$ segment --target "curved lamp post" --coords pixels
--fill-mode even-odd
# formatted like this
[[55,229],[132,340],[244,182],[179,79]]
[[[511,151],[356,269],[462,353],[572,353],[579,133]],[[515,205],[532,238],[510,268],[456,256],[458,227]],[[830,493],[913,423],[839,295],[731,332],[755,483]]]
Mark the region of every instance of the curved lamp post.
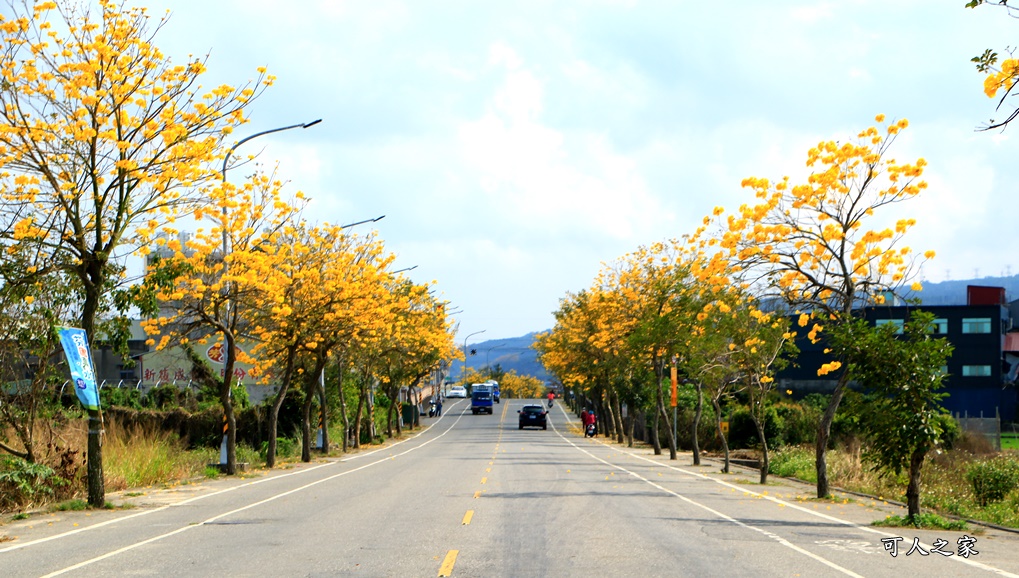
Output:
[[382,215],[373,219],[368,219],[340,226],[339,229],[344,229],[349,228],[363,224],[377,222],[384,218],[387,215]]
[[464,340],[464,352],[465,358],[464,360],[463,373],[464,384],[466,388],[466,382],[468,361],[467,340],[472,336],[480,334],[485,332],[487,330],[482,330],[467,335]]
[[491,367],[489,363],[489,356],[491,351],[505,346],[507,344],[500,344],[487,349],[486,352],[486,366],[489,370],[490,372],[491,368]]
[[[226,181],[229,160],[233,152],[241,145],[257,137],[277,132],[298,128],[307,128],[319,123],[323,120],[317,119],[308,123],[298,124],[262,131],[251,135],[240,140],[230,147],[225,155],[221,171],[222,181],[225,185]],[[225,260],[227,250],[227,240],[226,219],[227,209],[225,205],[223,208],[224,221],[223,234],[223,255]]]

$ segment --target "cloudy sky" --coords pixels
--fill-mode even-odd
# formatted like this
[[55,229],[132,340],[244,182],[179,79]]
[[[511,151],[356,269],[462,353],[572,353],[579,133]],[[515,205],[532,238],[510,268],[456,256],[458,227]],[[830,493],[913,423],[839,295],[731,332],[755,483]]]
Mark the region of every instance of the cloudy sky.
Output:
[[313,197],[315,218],[341,224],[386,214],[376,228],[415,282],[431,282],[458,308],[459,336],[485,330],[470,341],[516,336],[550,327],[561,296],[589,286],[601,264],[654,241],[690,233],[717,204],[733,209],[751,198],[739,185],[746,176],[802,178],[807,149],[822,140],[845,139],[870,125],[878,112],[912,123],[892,151],[897,160],[927,158],[929,190],[895,210],[918,220],[908,244],[939,254],[922,272],[929,282],[1019,272],[1015,183],[1019,182],[1019,126],[994,134],[974,130],[996,113],[969,58],[990,47],[1000,51],[1019,42],[1019,21],[994,8],[964,9],[965,0],[659,1],[538,1],[142,0],[154,14],[173,13],[155,40],[173,58],[208,54],[208,85],[249,81],[263,65],[279,79],[251,108],[251,121],[237,136],[321,118],[322,124],[259,138],[238,151],[279,165],[291,188]]

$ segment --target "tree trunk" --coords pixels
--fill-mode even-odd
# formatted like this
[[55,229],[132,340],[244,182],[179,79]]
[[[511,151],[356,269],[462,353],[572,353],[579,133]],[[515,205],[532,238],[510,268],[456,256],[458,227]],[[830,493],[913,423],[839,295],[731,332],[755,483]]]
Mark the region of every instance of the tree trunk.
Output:
[[613,398],[615,406],[614,416],[616,421],[617,443],[622,444],[624,441],[624,431],[625,433],[624,422],[622,416],[622,411],[621,404],[618,392],[616,392]]
[[324,381],[324,365],[323,372],[318,387],[318,391],[320,402],[320,426],[322,434],[322,444],[320,448],[321,453],[328,454],[330,445],[329,438],[329,433],[328,423],[329,419],[326,393]]
[[628,440],[627,444],[629,448],[634,447],[634,437],[636,420],[636,416],[631,408],[627,418],[628,424]]
[[668,416],[665,407],[664,393],[662,385],[664,377],[663,365],[656,359],[654,363],[657,381],[656,386],[657,407],[658,413],[664,422],[669,444],[670,460],[677,460],[676,440],[674,439],[672,427]]
[[703,395],[702,384],[698,381],[696,384],[697,397],[694,416],[691,426],[691,439],[693,460],[692,465],[696,466],[701,465],[700,451],[699,446],[699,424],[702,416],[703,404]]
[[717,432],[723,448],[724,462],[722,473],[730,473],[730,466],[729,449],[726,438],[722,429],[722,415],[719,400],[715,398],[712,398],[712,404],[715,411]]
[[666,427],[667,439],[669,443],[669,460],[677,460],[677,454],[676,441],[673,435],[671,424],[664,405],[664,398],[659,405],[659,410]]
[[827,447],[830,436],[831,427],[849,379],[848,371],[843,371],[838,381],[829,403],[823,415],[819,424],[815,448],[815,465],[817,481],[816,492],[818,498],[825,498],[830,494],[827,473],[826,457]]
[[399,389],[394,387],[395,392],[390,395],[391,402],[389,407],[389,411],[387,417],[387,437],[393,438],[393,431],[394,413],[396,417],[396,436],[402,435],[402,429],[401,424],[402,418],[403,402],[399,400]]
[[284,379],[274,400],[270,411],[268,429],[267,451],[266,456],[266,468],[272,468],[275,466],[276,460],[278,429],[278,414],[287,393],[289,384],[289,379]]
[[358,405],[355,412],[354,429],[354,437],[353,442],[354,448],[360,448],[360,435],[362,424],[362,418],[366,397],[365,387],[362,383],[359,387]]
[[236,358],[236,344],[233,333],[229,331],[221,331],[224,337],[225,357],[224,371],[221,384],[220,399],[226,419],[227,458],[226,471],[227,475],[235,475],[237,471],[236,450],[236,417],[232,403],[232,393],[231,389]]
[[88,504],[94,508],[102,508],[105,504],[105,490],[103,472],[101,438],[103,426],[101,412],[90,410],[88,414],[87,461]]
[[314,400],[314,390],[306,385],[304,393],[305,393],[302,411],[302,423],[301,427],[302,433],[302,446],[301,461],[306,463],[311,461],[311,410]]
[[610,391],[605,391],[605,399],[604,406],[606,410],[608,418],[606,421],[608,427],[606,429],[606,436],[610,439],[615,437],[618,430],[616,429],[617,424]]
[[652,445],[654,451],[654,455],[662,455],[662,448],[659,436],[659,423],[660,415],[658,411],[654,411],[652,414],[652,423],[650,429]]
[[759,483],[763,485],[766,484],[769,470],[769,456],[768,447],[765,435],[764,424],[764,420],[759,418],[755,412],[751,411],[751,417],[756,427],[761,444],[762,452],[762,457]]
[[343,436],[342,449],[345,454],[349,451],[350,435],[350,421],[345,399],[345,393],[343,385],[343,381],[344,373],[342,365],[340,363],[339,382],[338,386],[339,394],[340,407],[342,415],[344,429]]
[[918,449],[911,454],[909,470],[909,480],[906,493],[908,517],[914,520],[920,515],[920,495],[921,471],[928,448]]
[[320,376],[325,364],[325,357],[320,357],[316,359],[313,370],[304,374],[304,402],[302,410],[302,462],[311,462],[311,449],[312,437],[311,428],[312,424],[311,419],[311,411],[320,383]]
[[278,414],[288,392],[290,383],[292,379],[294,366],[294,359],[296,355],[296,350],[292,348],[288,348],[287,355],[287,359],[282,380],[272,405],[269,416],[266,461],[266,467],[273,468],[276,462],[278,427]]

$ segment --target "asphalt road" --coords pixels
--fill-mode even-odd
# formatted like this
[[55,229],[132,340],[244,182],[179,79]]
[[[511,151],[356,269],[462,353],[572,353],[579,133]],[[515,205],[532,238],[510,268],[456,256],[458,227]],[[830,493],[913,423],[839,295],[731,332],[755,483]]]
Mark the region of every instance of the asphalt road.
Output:
[[[471,577],[590,576],[1019,576],[1019,534],[975,528],[963,533],[870,528],[869,522],[902,510],[875,500],[853,497],[834,502],[810,501],[812,488],[783,480],[763,487],[755,483],[756,472],[721,475],[715,463],[693,468],[687,455],[671,463],[666,457],[579,437],[579,424],[556,405],[548,430],[517,430],[517,411],[524,401],[504,400],[493,415],[471,415],[467,401],[448,402],[424,432],[382,449],[245,478],[224,479],[164,490],[110,496],[136,507],[122,510],[39,514],[0,528],[0,576],[467,576]],[[960,556],[959,539],[974,538],[969,557]],[[882,540],[896,540],[897,555],[893,557]],[[945,556],[931,551],[936,541],[944,541]],[[915,540],[929,555],[910,550]]]

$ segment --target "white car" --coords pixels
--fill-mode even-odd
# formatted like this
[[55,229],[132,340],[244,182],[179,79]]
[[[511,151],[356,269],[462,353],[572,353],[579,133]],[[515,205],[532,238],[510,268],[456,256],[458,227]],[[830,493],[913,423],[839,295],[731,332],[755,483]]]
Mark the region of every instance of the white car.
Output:
[[467,392],[465,386],[452,386],[447,394],[447,398],[467,398]]

